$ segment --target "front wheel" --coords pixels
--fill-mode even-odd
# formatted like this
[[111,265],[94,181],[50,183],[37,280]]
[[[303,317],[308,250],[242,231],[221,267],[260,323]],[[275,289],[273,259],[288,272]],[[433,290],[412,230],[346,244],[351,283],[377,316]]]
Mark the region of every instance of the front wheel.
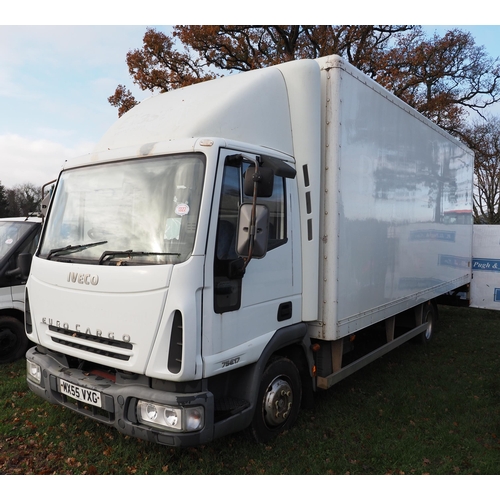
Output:
[[281,357],[273,357],[270,361],[262,375],[255,414],[251,426],[253,434],[256,440],[261,443],[269,442],[284,430],[292,426],[296,420],[300,409],[302,394],[301,381],[299,371],[293,362],[287,358]]
[[24,326],[18,319],[11,317],[0,317],[0,364],[5,364],[13,362],[23,357],[24,356],[29,345],[29,340],[26,335],[24,330]]

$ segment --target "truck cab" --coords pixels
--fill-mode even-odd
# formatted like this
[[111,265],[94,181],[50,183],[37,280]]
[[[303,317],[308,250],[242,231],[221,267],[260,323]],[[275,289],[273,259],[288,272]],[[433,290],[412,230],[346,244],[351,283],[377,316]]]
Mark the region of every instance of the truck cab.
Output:
[[[251,422],[255,409],[255,398],[251,395],[264,350],[270,346],[283,347],[307,336],[306,327],[297,328],[301,318],[300,229],[291,214],[298,197],[291,157],[257,148],[213,138],[197,140],[183,153],[167,152],[173,145],[165,145],[165,154],[65,170],[60,176],[38,251],[34,259],[27,297],[27,335],[38,345],[27,354],[29,366],[53,375],[34,383],[34,377],[27,378],[32,390],[55,403],[74,406],[83,414],[95,414],[106,423],[122,423],[124,432],[171,445],[190,445],[208,441],[235,428],[244,428]],[[255,179],[265,175],[269,188],[254,191]],[[249,260],[248,231],[258,234]],[[301,392],[301,381],[297,376],[295,390]],[[152,418],[154,412],[169,416]],[[296,393],[297,412],[301,397]],[[251,223],[253,208],[257,216]]]

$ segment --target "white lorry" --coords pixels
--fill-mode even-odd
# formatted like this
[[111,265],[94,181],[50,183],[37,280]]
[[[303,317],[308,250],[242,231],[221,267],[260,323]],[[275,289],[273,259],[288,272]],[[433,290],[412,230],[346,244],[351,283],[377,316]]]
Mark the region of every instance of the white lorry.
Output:
[[25,354],[29,344],[24,328],[24,307],[25,285],[27,276],[23,276],[18,265],[18,255],[23,254],[33,254],[37,246],[41,230],[42,219],[38,217],[7,218],[0,219],[0,364],[6,364],[22,358]]
[[[193,446],[248,427],[264,443],[295,422],[301,405],[310,405],[315,391],[328,388],[368,362],[413,337],[429,341],[437,318],[436,299],[471,282],[472,221],[453,227],[444,220],[444,212],[472,211],[473,156],[471,151],[340,58],[333,56],[316,60],[302,60],[206,82],[147,99],[120,118],[88,156],[68,162],[58,180],[26,289],[26,331],[35,346],[27,352],[27,382],[32,391],[53,404],[63,405],[135,437],[170,446]],[[385,326],[383,346],[347,364],[353,347],[369,336],[372,324]]]

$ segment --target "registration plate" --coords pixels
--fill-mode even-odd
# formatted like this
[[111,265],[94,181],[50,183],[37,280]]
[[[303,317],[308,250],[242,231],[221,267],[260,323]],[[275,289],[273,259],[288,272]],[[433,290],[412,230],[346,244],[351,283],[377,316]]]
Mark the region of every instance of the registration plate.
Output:
[[72,398],[77,400],[94,406],[101,407],[101,395],[99,392],[81,387],[61,379],[60,382],[60,392]]

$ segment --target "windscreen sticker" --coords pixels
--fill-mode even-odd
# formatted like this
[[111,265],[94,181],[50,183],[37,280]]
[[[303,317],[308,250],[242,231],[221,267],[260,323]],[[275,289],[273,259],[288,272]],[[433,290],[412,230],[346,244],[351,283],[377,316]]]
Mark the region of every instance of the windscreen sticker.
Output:
[[10,245],[13,243],[13,239],[11,238],[10,238],[6,240],[5,243],[5,244]]
[[189,205],[185,203],[179,203],[175,208],[175,214],[182,217],[183,216],[188,214],[189,212]]
[[168,218],[167,221],[165,230],[164,235],[164,239],[169,240],[179,240],[181,225],[181,218]]

